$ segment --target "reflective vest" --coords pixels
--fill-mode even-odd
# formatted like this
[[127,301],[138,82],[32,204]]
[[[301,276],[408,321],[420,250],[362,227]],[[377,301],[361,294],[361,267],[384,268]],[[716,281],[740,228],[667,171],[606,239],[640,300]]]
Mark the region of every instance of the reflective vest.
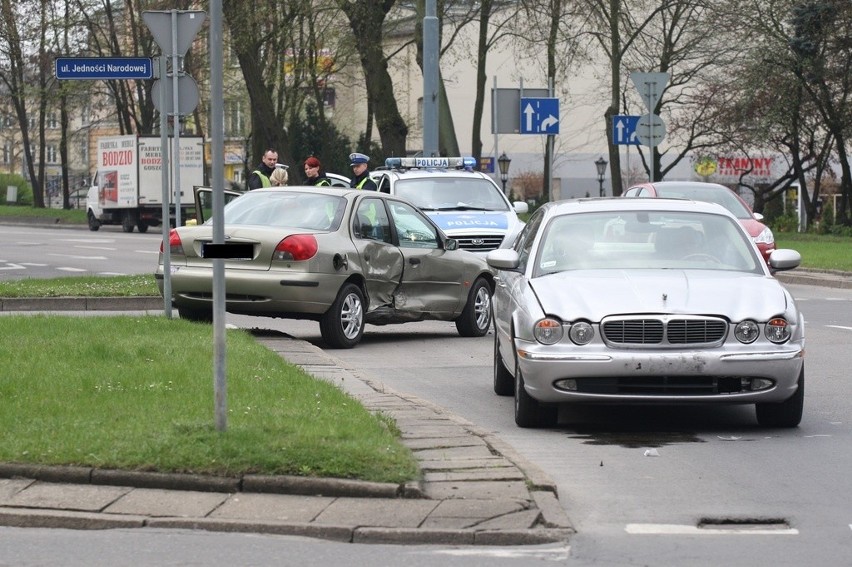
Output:
[[260,171],[256,169],[253,173],[258,175],[261,181],[262,185],[262,187],[269,187],[271,186],[271,182],[269,178]]

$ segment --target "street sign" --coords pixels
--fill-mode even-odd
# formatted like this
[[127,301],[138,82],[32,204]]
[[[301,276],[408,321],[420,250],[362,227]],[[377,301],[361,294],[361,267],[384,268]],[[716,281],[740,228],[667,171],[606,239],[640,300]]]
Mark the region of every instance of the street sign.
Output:
[[670,78],[670,73],[652,73],[632,72],[630,75],[631,80],[638,91],[649,113],[653,113],[662,95],[663,91]]
[[154,107],[159,111],[169,115],[177,114],[182,115],[191,114],[196,108],[199,102],[199,91],[196,82],[191,76],[185,75],[181,75],[178,79],[178,111],[175,113],[172,93],[174,92],[173,77],[171,76],[155,80],[152,88],[152,92],[157,93],[162,88],[161,81],[165,81],[164,87],[169,95],[165,97],[166,109],[160,109],[160,96],[154,96],[153,101]]
[[614,145],[640,145],[641,143],[636,133],[636,126],[639,120],[640,116],[624,115],[613,116],[612,128],[613,127],[612,137]]
[[520,103],[520,134],[537,134],[554,135],[559,133],[559,98],[532,98],[522,97]]
[[[155,41],[161,49],[163,55],[170,56],[174,54],[181,56],[185,55],[191,45],[193,40],[202,26],[206,18],[206,13],[202,11],[188,11],[172,10],[170,11],[144,11],[142,15],[145,23],[149,29]],[[176,34],[176,42],[174,47],[172,41],[173,33],[173,12],[175,16],[174,21]]]
[[666,126],[663,120],[660,116],[653,114],[647,114],[639,117],[637,122],[635,131],[638,138],[642,145],[653,147],[659,145],[665,137],[666,131]]
[[517,134],[520,130],[520,105],[521,93],[529,97],[548,97],[550,93],[548,89],[538,88],[526,88],[522,90],[517,88],[493,88],[492,93],[493,98],[492,111],[492,134],[509,133]]
[[153,77],[153,64],[151,58],[139,57],[113,57],[95,58],[75,57],[71,58],[58,56],[55,60],[55,77],[60,80],[98,80],[121,79],[149,79]]

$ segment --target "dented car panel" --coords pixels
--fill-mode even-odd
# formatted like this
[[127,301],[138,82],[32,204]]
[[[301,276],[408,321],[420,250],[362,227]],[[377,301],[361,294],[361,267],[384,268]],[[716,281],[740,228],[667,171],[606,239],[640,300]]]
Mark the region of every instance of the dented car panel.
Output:
[[[241,257],[225,257],[225,310],[231,313],[280,318],[314,319],[320,322],[323,338],[332,346],[349,349],[360,341],[366,323],[380,325],[432,319],[454,321],[462,336],[483,336],[490,326],[490,299],[494,277],[482,257],[460,249],[455,241],[446,237],[428,217],[407,201],[388,195],[345,188],[286,187],[258,189],[234,198],[224,209],[225,248],[213,246],[213,219],[208,219],[203,225],[174,228],[170,236],[170,254],[172,303],[182,318],[206,321],[213,320],[213,259],[204,250],[240,250]],[[155,276],[162,294],[164,289],[163,252]]]
[[[797,253],[790,250],[774,252],[767,266],[751,238],[731,213],[712,204],[658,199],[585,199],[546,204],[531,217],[512,249],[490,252],[487,261],[498,273],[493,303],[495,322],[495,391],[499,394],[515,393],[516,422],[522,426],[553,424],[559,405],[600,403],[619,404],[755,403],[759,422],[770,426],[795,426],[801,418],[804,380],[804,318],[790,293],[770,273],[783,265],[785,270],[798,265]],[[680,238],[687,230],[696,232],[696,242],[677,242],[678,252],[664,238],[670,231]]]

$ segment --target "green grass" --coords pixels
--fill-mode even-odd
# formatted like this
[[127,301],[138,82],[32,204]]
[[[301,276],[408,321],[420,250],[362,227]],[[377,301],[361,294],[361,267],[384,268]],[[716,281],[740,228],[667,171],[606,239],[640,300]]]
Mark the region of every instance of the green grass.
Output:
[[804,233],[775,232],[776,248],[790,248],[798,251],[802,256],[801,268],[820,270],[834,270],[852,272],[852,238]]
[[227,430],[215,430],[212,326],[155,316],[80,317],[45,315],[13,315],[4,318],[0,330],[0,368],[4,369],[0,386],[0,461],[54,465],[73,465],[112,469],[209,474],[214,475],[281,474],[359,479],[383,482],[404,482],[420,474],[410,451],[399,442],[390,419],[372,413],[332,384],[312,377],[261,345],[246,330],[227,331]]
[[22,220],[31,219],[57,219],[64,224],[79,224],[83,225],[87,224],[86,215],[86,211],[77,209],[69,210],[50,208],[37,208],[30,206],[18,206],[0,205],[0,218],[13,218]]
[[27,278],[18,280],[0,281],[0,298],[47,297],[121,297],[160,296],[153,274],[143,275],[115,276],[79,276],[44,279]]

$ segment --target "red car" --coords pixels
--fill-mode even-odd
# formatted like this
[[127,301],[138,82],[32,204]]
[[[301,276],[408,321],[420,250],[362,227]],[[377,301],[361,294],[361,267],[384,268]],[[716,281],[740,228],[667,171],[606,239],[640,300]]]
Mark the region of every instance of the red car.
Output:
[[763,215],[753,212],[748,204],[737,194],[726,186],[714,183],[683,181],[660,181],[640,184],[630,187],[623,195],[624,197],[669,198],[679,198],[710,202],[720,204],[733,213],[751,236],[763,256],[764,260],[768,262],[769,255],[775,248],[774,236],[770,228],[763,224]]

